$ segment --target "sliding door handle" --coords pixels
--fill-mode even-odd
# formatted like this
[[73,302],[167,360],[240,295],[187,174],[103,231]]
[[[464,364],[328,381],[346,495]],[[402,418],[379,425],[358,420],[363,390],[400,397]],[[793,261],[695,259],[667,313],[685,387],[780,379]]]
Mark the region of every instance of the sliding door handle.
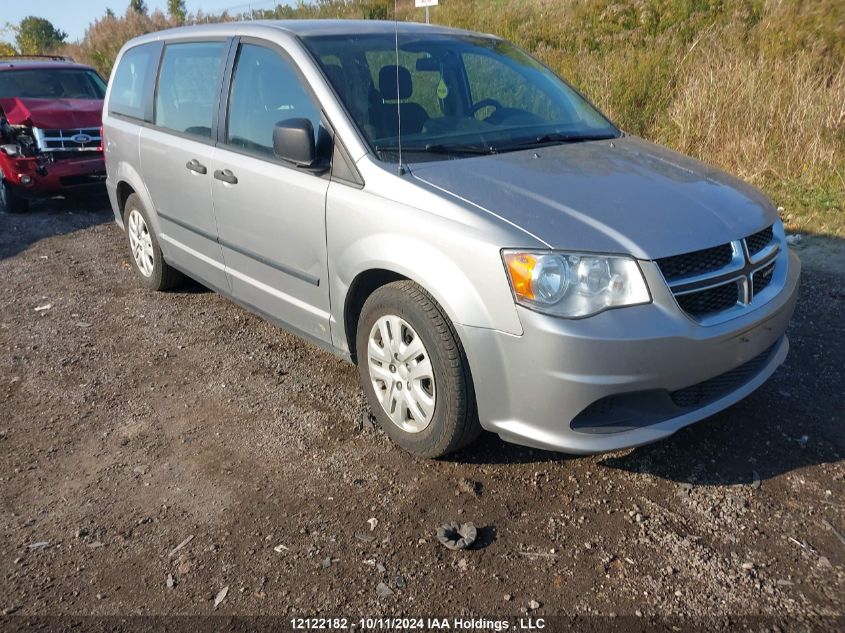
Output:
[[229,184],[237,184],[238,180],[231,170],[225,169],[227,170],[216,170],[214,173],[214,178],[222,181]]
[[204,175],[207,174],[207,168],[196,160],[197,159],[193,159],[186,163],[186,168],[191,171]]

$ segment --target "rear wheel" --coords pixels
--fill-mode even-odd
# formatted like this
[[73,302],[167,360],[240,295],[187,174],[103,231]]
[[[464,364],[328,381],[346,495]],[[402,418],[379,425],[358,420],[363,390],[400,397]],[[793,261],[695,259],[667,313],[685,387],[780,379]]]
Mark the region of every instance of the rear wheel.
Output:
[[5,179],[0,179],[0,210],[9,213],[25,213],[29,208],[29,201],[17,194]]
[[472,382],[465,354],[452,324],[434,299],[414,282],[403,280],[386,285],[374,291],[364,304],[358,325],[356,345],[360,377],[371,408],[382,427],[395,443],[414,454],[426,457],[438,457],[458,449],[474,440],[481,430],[477,417]]
[[154,290],[165,290],[175,287],[183,281],[183,275],[164,260],[157,237],[149,220],[148,214],[137,194],[131,194],[127,199],[124,209],[124,220],[130,254],[136,271],[142,283],[147,287]]

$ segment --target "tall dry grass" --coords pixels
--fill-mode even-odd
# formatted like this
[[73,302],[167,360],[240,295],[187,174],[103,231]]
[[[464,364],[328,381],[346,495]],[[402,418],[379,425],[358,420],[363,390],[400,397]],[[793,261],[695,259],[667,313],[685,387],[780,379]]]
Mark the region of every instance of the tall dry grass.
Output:
[[[785,211],[790,228],[845,236],[845,0],[442,0],[431,12],[435,23],[497,34],[525,47],[580,89],[625,129],[725,169],[763,188]],[[107,74],[119,46],[129,37],[168,26],[166,17],[127,15],[123,18],[108,18],[94,22],[75,54]],[[300,18],[393,18],[393,0],[319,0],[260,13],[259,17]],[[424,13],[413,8],[413,0],[399,0],[399,19],[420,21]],[[189,16],[188,21],[236,19],[240,16]]]

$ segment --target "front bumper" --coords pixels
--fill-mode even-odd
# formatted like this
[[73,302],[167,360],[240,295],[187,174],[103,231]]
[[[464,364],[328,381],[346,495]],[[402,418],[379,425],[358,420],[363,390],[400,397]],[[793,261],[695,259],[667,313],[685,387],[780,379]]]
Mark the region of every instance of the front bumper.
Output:
[[[518,307],[524,333],[520,337],[489,329],[457,326],[472,369],[481,424],[507,441],[539,448],[581,454],[615,450],[650,443],[669,436],[681,428],[712,415],[747,396],[769,378],[786,357],[789,346],[785,333],[796,303],[800,262],[793,252],[783,252],[783,263],[788,263],[783,289],[765,304],[728,321],[704,327],[681,313],[655,265],[646,261],[641,264],[653,295],[653,304],[611,310],[584,320],[558,319]],[[677,394],[711,394],[711,398],[678,399]],[[719,385],[721,390],[707,390],[698,385]],[[725,376],[735,377],[733,384]]]
[[0,168],[4,177],[18,195],[25,198],[39,198],[70,193],[94,186],[102,186],[105,181],[106,174],[103,153],[92,153],[76,158],[65,158],[45,163],[39,167],[39,160],[34,157],[11,156],[0,153]]

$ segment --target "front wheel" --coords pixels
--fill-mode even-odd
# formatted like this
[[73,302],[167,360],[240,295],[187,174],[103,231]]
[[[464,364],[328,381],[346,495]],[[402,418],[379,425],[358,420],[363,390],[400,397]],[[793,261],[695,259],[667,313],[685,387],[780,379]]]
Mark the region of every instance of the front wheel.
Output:
[[9,213],[25,213],[29,208],[29,201],[17,194],[5,179],[0,179],[0,210]]
[[356,344],[360,378],[370,405],[380,425],[396,444],[416,455],[427,457],[438,457],[456,450],[472,442],[480,432],[471,377],[465,354],[452,324],[434,299],[414,282],[404,280],[385,285],[373,292],[364,304],[358,325]]

